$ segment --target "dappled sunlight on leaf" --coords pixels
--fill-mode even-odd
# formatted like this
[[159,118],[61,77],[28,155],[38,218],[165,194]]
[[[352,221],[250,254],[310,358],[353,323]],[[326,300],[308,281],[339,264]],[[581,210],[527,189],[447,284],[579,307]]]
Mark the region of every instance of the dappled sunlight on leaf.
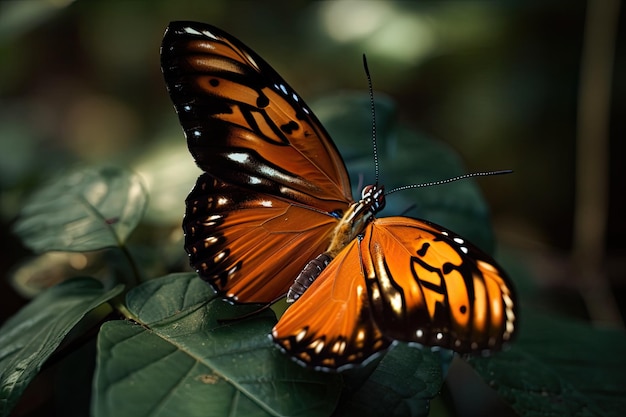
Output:
[[15,270],[11,276],[11,282],[16,291],[26,298],[32,298],[47,289],[59,283],[79,274],[86,275],[85,269],[94,257],[93,253],[89,254],[74,252],[48,252],[28,260],[22,264]]
[[116,168],[93,168],[74,172],[60,178],[33,194],[24,207],[14,229],[28,247],[38,252],[57,250],[62,251],[88,251],[123,245],[130,234],[140,221],[147,203],[147,195],[141,180],[136,174]]
[[143,177],[150,195],[150,203],[146,211],[145,218],[148,222],[179,225],[184,211],[184,201],[201,170],[197,168],[182,139],[182,131],[176,131],[176,140],[163,140],[149,149],[133,164],[135,171]]

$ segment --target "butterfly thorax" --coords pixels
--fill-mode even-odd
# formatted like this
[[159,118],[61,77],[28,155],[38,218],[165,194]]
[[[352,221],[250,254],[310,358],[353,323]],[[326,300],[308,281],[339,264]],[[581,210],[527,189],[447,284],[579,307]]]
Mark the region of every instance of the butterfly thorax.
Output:
[[326,251],[307,263],[295,279],[294,284],[290,287],[287,297],[287,302],[293,302],[299,298],[321,273],[326,266],[337,256],[346,245],[362,234],[368,223],[374,219],[374,215],[385,207],[384,187],[375,184],[366,186],[362,191],[362,195],[360,200],[351,204],[331,233],[331,241]]
[[331,258],[336,257],[341,250],[351,241],[361,234],[369,222],[374,219],[375,214],[384,208],[385,204],[384,191],[384,187],[375,184],[366,186],[362,191],[362,196],[360,200],[351,204],[335,228],[332,233],[332,239],[326,252]]

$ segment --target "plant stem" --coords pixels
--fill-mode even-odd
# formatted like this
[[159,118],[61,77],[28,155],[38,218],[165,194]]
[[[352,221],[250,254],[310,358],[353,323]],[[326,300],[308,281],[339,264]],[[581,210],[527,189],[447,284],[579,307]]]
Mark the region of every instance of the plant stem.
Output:
[[583,50],[582,54],[578,110],[576,176],[576,196],[574,218],[573,262],[578,273],[578,285],[592,321],[602,321],[622,325],[621,317],[610,288],[605,268],[605,243],[608,214],[609,154],[609,125],[611,88],[620,0],[588,0],[587,5]]

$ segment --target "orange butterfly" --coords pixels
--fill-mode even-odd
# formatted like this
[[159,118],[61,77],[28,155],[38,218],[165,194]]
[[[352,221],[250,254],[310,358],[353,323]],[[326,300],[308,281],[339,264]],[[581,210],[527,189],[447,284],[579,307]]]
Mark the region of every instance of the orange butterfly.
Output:
[[199,275],[227,298],[238,303],[269,303],[286,294],[292,303],[271,332],[275,343],[299,362],[318,369],[342,369],[365,361],[397,340],[447,348],[463,353],[499,349],[515,332],[515,305],[512,285],[503,270],[487,255],[448,229],[425,221],[406,217],[374,218],[384,205],[383,186],[366,186],[359,201],[352,200],[348,173],[339,152],[320,122],[293,89],[259,56],[234,37],[210,25],[191,22],[172,22],[166,31],[161,48],[161,62],[166,84],[197,165],[204,171],[188,197],[183,225],[186,249]]

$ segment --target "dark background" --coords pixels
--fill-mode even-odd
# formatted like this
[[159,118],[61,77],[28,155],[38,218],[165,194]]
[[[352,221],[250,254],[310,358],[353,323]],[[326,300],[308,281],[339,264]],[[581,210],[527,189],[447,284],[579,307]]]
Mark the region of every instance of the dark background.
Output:
[[[450,145],[461,155],[469,171],[510,168],[516,172],[501,181],[480,180],[480,185],[491,208],[500,250],[528,267],[541,290],[579,317],[588,317],[579,271],[581,243],[575,240],[577,126],[587,2],[579,0],[552,2],[254,2],[232,1],[179,2],[149,1],[65,2],[7,1],[0,3],[0,222],[2,288],[0,304],[1,322],[26,300],[12,289],[17,269],[31,255],[9,230],[24,200],[41,182],[68,167],[112,162],[141,171],[147,165],[162,164],[165,177],[180,177],[181,196],[151,196],[152,221],[171,224],[173,233],[178,233],[184,197],[196,174],[162,80],[159,64],[159,47],[164,29],[170,20],[196,20],[214,24],[244,41],[268,61],[306,100],[347,90],[367,90],[360,56],[366,52],[376,92],[396,99],[402,122]],[[624,135],[626,131],[626,37],[623,23],[609,46],[613,69],[609,113],[608,150],[598,138],[597,146],[608,151],[608,158],[595,167],[610,172],[605,226],[595,246],[600,253],[587,263],[610,288],[605,304],[611,306],[613,294],[623,310],[626,262]],[[621,318],[609,309],[592,318],[621,325]],[[363,137],[363,146],[370,146],[370,138]]]

